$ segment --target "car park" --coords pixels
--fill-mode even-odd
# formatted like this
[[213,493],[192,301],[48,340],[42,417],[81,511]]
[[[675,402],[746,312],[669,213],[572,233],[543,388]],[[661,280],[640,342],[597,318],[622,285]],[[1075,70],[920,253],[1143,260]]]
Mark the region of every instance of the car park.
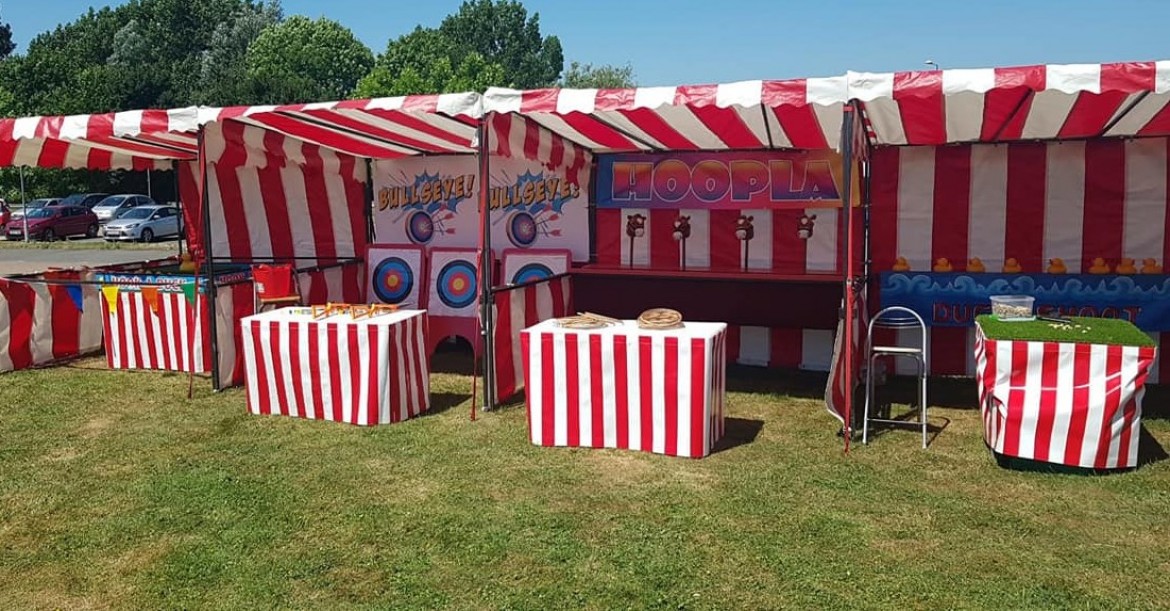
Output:
[[75,193],[66,197],[61,200],[61,205],[73,205],[80,206],[90,209],[106,198],[110,195],[106,193]]
[[18,223],[10,222],[4,233],[8,240],[22,240],[27,226],[29,239],[48,241],[78,235],[93,237],[97,236],[98,226],[97,217],[89,210],[80,206],[43,206],[29,210],[27,218]]
[[107,197],[96,204],[92,210],[97,216],[101,224],[105,224],[117,218],[126,211],[141,206],[153,206],[157,205],[151,198],[143,195],[127,194],[120,194]]
[[26,202],[21,211],[16,211],[11,214],[10,223],[15,222],[22,221],[25,213],[40,208],[52,206],[59,206],[61,202],[59,198],[39,198]]
[[128,210],[116,219],[107,223],[104,229],[103,236],[107,241],[137,241],[150,242],[157,238],[179,235],[179,218],[177,208],[170,206],[156,206],[140,206]]
[[0,231],[3,231],[10,220],[12,214],[11,210],[7,204],[3,199],[0,199]]

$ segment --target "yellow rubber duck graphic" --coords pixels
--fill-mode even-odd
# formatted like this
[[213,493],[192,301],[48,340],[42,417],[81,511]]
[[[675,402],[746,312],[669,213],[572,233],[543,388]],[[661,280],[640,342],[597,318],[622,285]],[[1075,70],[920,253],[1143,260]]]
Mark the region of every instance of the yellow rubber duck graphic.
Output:
[[180,255],[179,273],[195,273],[195,264],[190,254],[188,253],[184,253]]
[[1123,275],[1132,275],[1137,273],[1137,269],[1132,258],[1122,258],[1116,268],[1115,273]]
[[1098,257],[1093,259],[1092,265],[1088,270],[1089,274],[1101,275],[1110,273],[1110,268],[1103,258]]
[[1022,272],[1022,268],[1016,258],[1008,258],[1004,263],[1002,270],[1003,273],[1018,273]]
[[910,267],[907,261],[904,257],[900,256],[896,258],[895,262],[892,267],[892,271],[897,272],[906,272],[910,271]]
[[1163,274],[1163,267],[1157,264],[1157,260],[1152,258],[1147,258],[1143,260],[1143,265],[1140,271],[1141,274]]
[[1066,266],[1062,258],[1053,258],[1049,260],[1049,265],[1047,269],[1047,273],[1052,274],[1066,274],[1068,271]]
[[942,273],[953,272],[953,267],[948,258],[944,257],[938,259],[933,267],[934,272]]
[[981,259],[977,257],[972,258],[968,261],[967,270],[970,273],[984,273],[986,270],[985,266]]

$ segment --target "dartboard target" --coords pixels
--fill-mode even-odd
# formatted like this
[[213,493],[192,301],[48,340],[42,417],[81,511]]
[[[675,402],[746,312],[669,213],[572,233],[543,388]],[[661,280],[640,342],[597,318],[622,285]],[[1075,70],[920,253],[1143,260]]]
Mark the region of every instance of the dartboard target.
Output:
[[471,262],[464,260],[454,260],[445,264],[440,270],[436,279],[436,294],[447,307],[458,310],[469,306],[475,302],[477,294],[476,269]]
[[432,240],[435,234],[434,220],[429,213],[422,211],[415,211],[407,216],[406,223],[406,232],[408,239],[417,244],[427,244]]
[[546,279],[554,275],[553,271],[545,264],[533,262],[524,265],[517,270],[513,276],[511,282],[513,284],[524,284],[538,281]]
[[406,261],[399,257],[389,257],[378,263],[373,272],[372,287],[375,294],[382,302],[390,304],[401,304],[411,295],[415,284],[414,272]]
[[537,220],[527,212],[516,212],[507,220],[507,234],[511,242],[518,247],[525,248],[531,247],[535,243],[538,232]]

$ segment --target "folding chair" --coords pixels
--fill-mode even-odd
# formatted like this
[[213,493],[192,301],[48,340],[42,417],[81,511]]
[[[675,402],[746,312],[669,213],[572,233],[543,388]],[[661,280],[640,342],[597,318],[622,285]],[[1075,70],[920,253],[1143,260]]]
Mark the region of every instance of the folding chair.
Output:
[[272,265],[260,264],[252,267],[254,294],[254,312],[259,313],[267,306],[277,307],[282,306],[302,305],[299,283],[295,268],[290,264],[276,264]]

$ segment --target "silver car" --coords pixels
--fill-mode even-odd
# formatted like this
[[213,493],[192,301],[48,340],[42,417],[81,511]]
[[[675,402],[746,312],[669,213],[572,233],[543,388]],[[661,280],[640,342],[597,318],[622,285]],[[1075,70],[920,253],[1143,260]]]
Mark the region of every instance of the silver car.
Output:
[[96,204],[92,209],[97,216],[100,223],[104,224],[116,219],[127,210],[142,206],[158,206],[155,202],[147,196],[126,194],[128,195],[114,195],[107,197]]
[[103,237],[108,241],[135,241],[150,242],[157,238],[175,235],[179,234],[179,220],[178,211],[175,207],[153,205],[135,207],[127,210],[114,220],[106,224]]

